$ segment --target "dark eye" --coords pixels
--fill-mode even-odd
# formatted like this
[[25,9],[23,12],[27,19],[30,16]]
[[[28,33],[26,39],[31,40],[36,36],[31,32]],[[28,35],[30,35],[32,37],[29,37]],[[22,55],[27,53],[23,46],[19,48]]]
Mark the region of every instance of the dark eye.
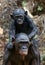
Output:
[[23,19],[22,15],[20,18]]
[[19,43],[20,47],[22,45],[27,45],[28,47],[29,43],[27,42],[23,42]]
[[23,44],[30,44],[27,42],[20,42]]

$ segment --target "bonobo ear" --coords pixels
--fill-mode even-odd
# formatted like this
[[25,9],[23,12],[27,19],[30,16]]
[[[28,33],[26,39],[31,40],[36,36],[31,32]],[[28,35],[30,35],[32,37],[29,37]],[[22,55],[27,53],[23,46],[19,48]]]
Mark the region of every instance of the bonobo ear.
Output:
[[27,13],[29,12],[25,11],[25,15],[29,14]]
[[14,19],[13,15],[10,15],[12,19]]

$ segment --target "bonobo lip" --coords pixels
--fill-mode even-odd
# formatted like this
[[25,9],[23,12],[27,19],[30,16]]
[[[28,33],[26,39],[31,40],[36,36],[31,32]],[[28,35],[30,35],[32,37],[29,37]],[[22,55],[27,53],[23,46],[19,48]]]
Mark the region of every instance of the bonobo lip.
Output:
[[16,22],[19,24],[23,24],[23,21],[19,20]]
[[28,51],[20,51],[19,54],[23,56],[26,56],[28,53]]

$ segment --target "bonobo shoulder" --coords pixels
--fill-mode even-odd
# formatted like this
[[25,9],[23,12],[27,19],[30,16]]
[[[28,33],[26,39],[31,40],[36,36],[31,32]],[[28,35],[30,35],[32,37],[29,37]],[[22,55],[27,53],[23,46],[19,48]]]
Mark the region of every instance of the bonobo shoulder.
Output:
[[25,20],[32,22],[33,21],[31,17],[29,15],[25,15]]

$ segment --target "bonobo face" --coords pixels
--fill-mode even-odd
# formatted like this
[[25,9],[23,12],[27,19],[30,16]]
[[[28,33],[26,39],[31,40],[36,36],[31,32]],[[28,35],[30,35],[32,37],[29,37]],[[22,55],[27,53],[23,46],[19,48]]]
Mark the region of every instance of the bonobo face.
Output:
[[18,50],[18,52],[20,55],[25,56],[28,54],[29,43],[27,42],[22,42],[18,43],[14,46],[16,46],[16,50]]
[[25,13],[26,12],[22,9],[21,8],[14,10],[14,11],[11,17],[19,24],[23,24]]
[[14,17],[16,22],[19,24],[23,24],[24,18],[24,16],[20,14],[21,15],[17,15]]

